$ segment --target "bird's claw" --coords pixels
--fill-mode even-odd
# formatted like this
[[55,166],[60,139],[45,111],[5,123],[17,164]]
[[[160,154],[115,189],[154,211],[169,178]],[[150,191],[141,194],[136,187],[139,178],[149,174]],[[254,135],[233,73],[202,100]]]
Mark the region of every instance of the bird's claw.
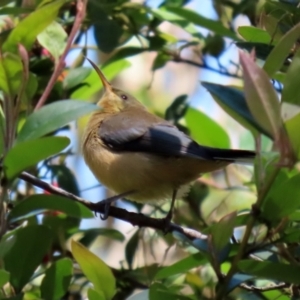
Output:
[[[107,220],[107,219],[109,215],[111,204],[124,197],[134,192],[135,191],[130,191],[117,195],[113,196],[98,202],[95,204],[95,208],[94,212],[96,217],[97,217],[97,212],[99,212],[100,217],[101,220]],[[104,212],[103,214],[98,211],[100,211],[101,210],[96,208],[99,206],[104,206]]]

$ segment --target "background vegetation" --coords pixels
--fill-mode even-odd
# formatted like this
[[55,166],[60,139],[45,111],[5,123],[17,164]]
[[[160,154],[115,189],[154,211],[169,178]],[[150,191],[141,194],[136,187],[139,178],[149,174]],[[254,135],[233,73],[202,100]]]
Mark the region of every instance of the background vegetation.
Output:
[[[299,0],[276,1],[212,0],[215,19],[209,19],[198,13],[202,1],[167,0],[154,3],[150,1],[104,0],[53,1],[31,0],[0,0],[1,25],[0,88],[1,107],[0,122],[1,187],[0,204],[0,293],[2,299],[133,299],[299,299],[300,271],[300,177],[298,161],[300,157],[300,83],[300,53],[298,49],[300,34],[300,17]],[[70,162],[79,149],[73,142],[84,126],[86,119],[81,119],[76,128],[74,121],[94,111],[93,98],[102,87],[96,74],[90,67],[83,66],[86,56],[100,58],[101,68],[110,80],[127,68],[121,88],[134,92],[150,111],[161,115],[187,132],[199,143],[215,147],[232,148],[231,139],[238,139],[234,146],[254,149],[258,152],[253,168],[246,166],[230,166],[225,170],[204,176],[196,182],[186,199],[178,200],[173,224],[168,234],[163,234],[161,219],[169,208],[169,202],[160,207],[132,204],[126,207],[132,214],[119,207],[112,207],[108,221],[99,223],[93,212],[103,213],[103,206],[86,200],[100,201],[101,197],[93,192],[94,199],[82,199],[80,184]],[[219,82],[200,82],[224,112],[213,118],[190,103],[188,94],[179,93],[175,85],[155,93],[155,76],[162,80],[162,70],[174,71],[175,63],[180,80],[197,81],[198,73],[208,71],[218,75]],[[129,83],[135,78],[149,78],[136,87]],[[92,227],[82,224],[81,219],[95,219]],[[208,112],[214,104],[200,103]],[[131,66],[133,56],[142,67]],[[96,46],[88,43],[91,36],[95,39]],[[113,222],[121,218],[125,223]],[[173,100],[163,102],[162,98]]]

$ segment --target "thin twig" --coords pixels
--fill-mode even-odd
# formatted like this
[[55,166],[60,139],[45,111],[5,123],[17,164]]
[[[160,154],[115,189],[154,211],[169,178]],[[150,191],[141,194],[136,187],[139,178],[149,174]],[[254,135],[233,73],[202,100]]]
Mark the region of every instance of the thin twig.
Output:
[[73,27],[68,38],[67,43],[65,49],[63,53],[60,57],[58,62],[55,66],[54,71],[49,81],[47,86],[36,105],[35,110],[37,110],[43,106],[47,99],[52,89],[58,78],[65,66],[65,59],[72,45],[74,39],[81,25],[81,24],[85,17],[86,10],[87,0],[78,0],[77,3],[77,12]]
[[[105,201],[101,201],[97,203],[93,203],[66,191],[62,189],[51,185],[28,173],[24,172],[19,176],[19,178],[36,186],[52,194],[62,196],[78,202],[84,205],[96,213],[100,213],[102,214],[106,212]],[[145,227],[149,227],[155,229],[161,230],[165,232],[166,226],[165,219],[152,218],[139,213],[128,212],[127,210],[112,206],[109,209],[108,215],[116,218],[130,223],[134,226]],[[173,223],[171,223],[168,228],[168,232],[178,232],[182,234],[190,240],[199,239],[206,239],[207,236],[199,232],[192,229],[182,227]]]
[[226,287],[234,274],[236,272],[238,263],[242,258],[244,256],[251,233],[256,221],[256,212],[259,208],[270,189],[280,170],[280,167],[276,165],[268,180],[262,187],[258,194],[257,202],[252,206],[252,213],[246,226],[245,232],[240,246],[237,254],[234,258],[231,267],[228,272],[225,278],[224,283],[219,289],[216,299],[218,300],[223,299],[224,294],[226,291]]
[[257,287],[252,285],[250,286],[246,284],[243,283],[239,286],[242,288],[249,291],[254,291],[263,292],[275,290],[282,289],[286,288],[290,286],[290,284],[284,283],[280,283],[276,285],[274,285],[263,287]]
[[219,69],[214,68],[210,66],[205,63],[201,62],[197,62],[187,59],[185,59],[179,56],[173,56],[171,60],[172,61],[178,63],[185,63],[199,68],[214,72],[215,73],[233,78],[242,79],[242,77],[236,74],[231,73],[229,72],[225,72]]

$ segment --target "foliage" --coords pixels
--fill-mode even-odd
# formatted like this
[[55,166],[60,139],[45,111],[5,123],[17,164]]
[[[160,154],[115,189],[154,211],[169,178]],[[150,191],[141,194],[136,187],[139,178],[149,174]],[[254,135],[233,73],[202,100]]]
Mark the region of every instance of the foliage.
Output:
[[[1,0],[0,45],[0,129],[1,183],[0,206],[0,299],[104,299],[220,299],[295,299],[299,297],[300,197],[299,190],[300,178],[298,162],[300,158],[300,86],[298,82],[300,52],[298,45],[300,34],[299,2],[295,0],[237,1],[211,1],[218,19],[212,21],[191,8],[198,1],[178,0],[165,0],[157,7],[150,6],[150,1],[143,4],[127,0],[29,1]],[[95,71],[83,65],[88,49],[94,48],[82,41],[93,31],[104,74],[111,80],[123,70],[130,67],[132,57],[142,57],[146,54],[153,55],[151,71],[165,70],[170,62],[188,65],[224,76],[230,85],[219,82],[202,82],[204,86],[223,110],[245,129],[245,136],[252,139],[257,155],[253,168],[228,166],[227,171],[206,176],[195,184],[183,201],[178,201],[174,222],[183,227],[189,227],[201,232],[201,237],[193,238],[178,231],[165,235],[158,231],[143,228],[136,230],[128,239],[128,231],[110,227],[111,222],[103,223],[103,228],[82,228],[80,220],[93,218],[93,213],[79,200],[80,186],[69,163],[75,149],[65,135],[75,139],[73,122],[99,108],[88,101],[102,88]],[[198,142],[212,147],[231,148],[231,143],[226,124],[189,105],[187,101],[190,95],[177,95],[166,111],[165,117],[190,135]],[[20,178],[25,171],[75,195],[69,199],[58,191],[49,196],[48,191],[38,189],[33,182],[24,182]],[[221,62],[224,53],[230,53],[232,47],[239,48],[239,62],[224,66]],[[162,217],[169,203],[159,207],[152,206],[145,210],[150,216]],[[246,16],[251,25],[234,27],[240,15]],[[65,61],[72,47],[79,49],[66,68]],[[154,105],[144,93],[143,101],[153,111]],[[96,248],[88,249],[95,244],[104,259],[93,253]],[[175,28],[172,34],[165,30],[165,23]],[[120,264],[114,257],[116,250],[122,258]],[[186,38],[177,37],[178,29],[183,31]],[[134,205],[138,213],[143,209],[140,205]],[[204,34],[200,27],[208,29],[209,34]],[[139,259],[144,252],[144,259]]]

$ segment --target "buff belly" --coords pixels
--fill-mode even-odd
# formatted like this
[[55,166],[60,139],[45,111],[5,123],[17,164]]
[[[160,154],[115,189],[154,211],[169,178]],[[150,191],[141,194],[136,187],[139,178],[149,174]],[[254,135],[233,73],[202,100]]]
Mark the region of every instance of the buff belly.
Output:
[[211,172],[228,164],[228,163],[207,162],[199,159],[184,157],[165,157],[139,152],[112,152],[98,143],[85,147],[84,156],[86,163],[99,181],[117,194],[119,194],[130,191],[135,191],[133,194],[126,197],[127,199],[139,202],[149,202],[170,199],[174,189],[178,189],[178,198],[188,191],[190,183],[199,177],[201,173]]

